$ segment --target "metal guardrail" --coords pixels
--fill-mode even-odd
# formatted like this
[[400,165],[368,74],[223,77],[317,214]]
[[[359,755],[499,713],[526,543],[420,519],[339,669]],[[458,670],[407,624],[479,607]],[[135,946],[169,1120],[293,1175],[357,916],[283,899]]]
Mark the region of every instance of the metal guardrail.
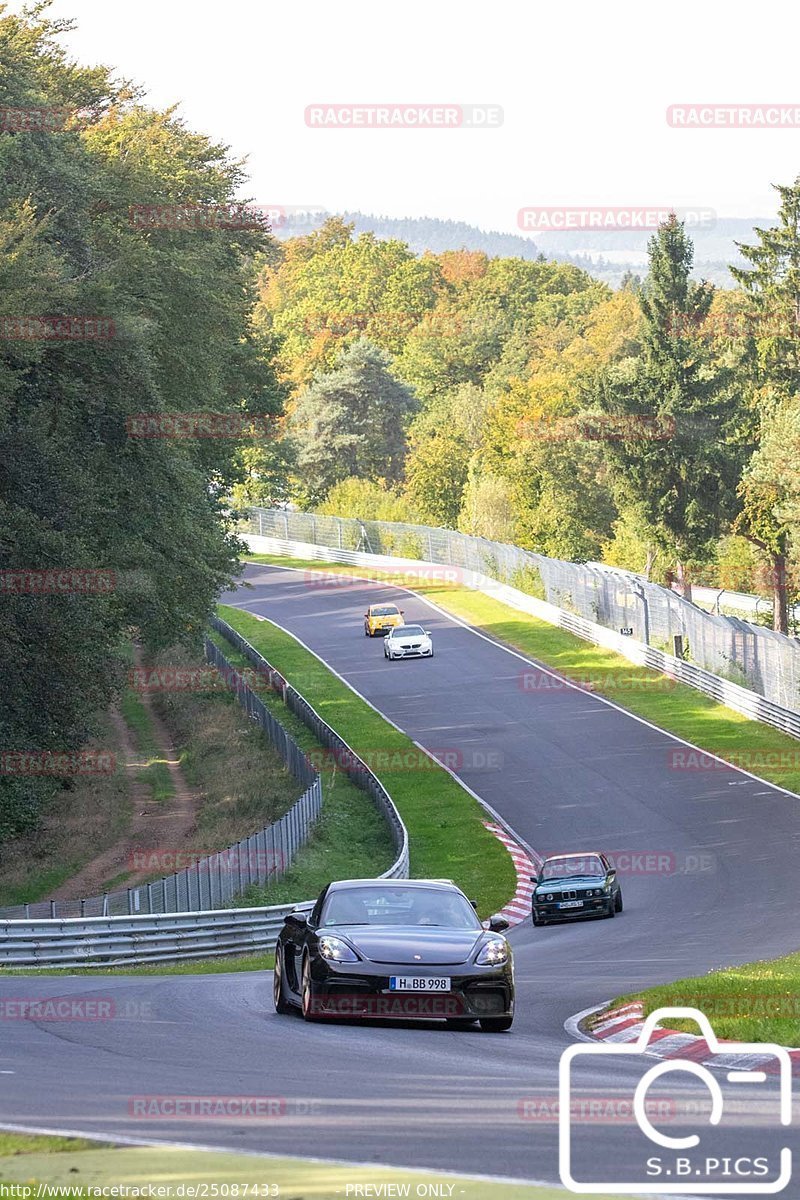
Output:
[[395,862],[381,877],[392,878],[407,878],[409,873],[408,833],[389,794],[376,776],[344,739],[333,730],[299,692],[294,688],[231,626],[213,615],[210,624],[238,649],[259,672],[268,672],[275,686],[280,688],[284,702],[290,710],[302,720],[321,744],[332,750],[339,769],[344,770],[354,784],[370,796],[388,823],[397,856]]
[[0,921],[0,967],[39,967],[69,969],[95,966],[120,967],[198,958],[268,952],[273,948],[286,914],[297,908],[310,908],[313,902],[303,904],[240,909],[214,910],[183,914],[157,914],[134,917],[79,918],[56,921]]
[[[638,665],[647,666],[698,690],[748,717],[773,726],[794,737],[800,738],[800,711],[782,706],[769,698],[693,663],[669,654],[632,636],[624,635],[599,623],[552,604],[479,571],[461,568],[451,581],[485,593],[518,610],[530,613],[583,639],[611,649]],[[254,550],[288,555],[297,558],[317,558],[322,561],[346,563],[376,570],[398,572],[402,581],[413,589],[415,580],[442,578],[442,564],[425,560],[395,557],[322,544],[244,534]],[[296,514],[280,512],[280,522]],[[316,522],[330,519],[315,517]]]
[[[88,916],[59,919],[0,919],[0,965],[12,968],[39,967],[61,969],[91,966],[122,966],[271,951],[287,914],[295,909],[311,909],[314,900],[276,906],[178,912],[153,911],[144,915]],[[295,689],[231,626],[214,616],[210,624],[241,651],[323,744],[335,751],[337,762],[355,784],[370,796],[389,823],[397,859],[380,878],[406,878],[410,872],[407,829],[387,791],[366,764]],[[311,788],[282,819],[298,838],[304,835],[301,814],[294,812],[314,790],[318,814],[322,799],[321,780],[295,742],[230,665],[213,642],[206,641],[208,660],[225,666],[229,680],[235,677],[238,696],[252,714],[263,712],[276,727],[276,737],[284,738],[288,756],[301,755],[303,768],[315,776]],[[247,839],[238,845],[248,845],[254,839]]]
[[757,693],[775,705],[800,712],[800,640],[732,616],[706,612],[669,589],[636,577],[633,573],[619,573],[588,564],[565,562],[517,547],[444,529],[374,520],[367,521],[285,510],[252,508],[246,530],[251,534],[291,542],[307,543],[332,549],[401,557],[453,568],[454,577],[461,571],[472,572],[539,596],[550,604],[611,630],[631,629],[636,639],[671,653],[676,635],[681,637],[692,661],[699,667]]

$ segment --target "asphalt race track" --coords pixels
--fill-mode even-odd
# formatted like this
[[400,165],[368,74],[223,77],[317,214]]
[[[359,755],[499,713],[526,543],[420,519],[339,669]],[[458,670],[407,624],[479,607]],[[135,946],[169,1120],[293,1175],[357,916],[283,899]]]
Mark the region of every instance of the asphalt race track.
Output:
[[[226,599],[289,629],[406,733],[456,767],[456,773],[537,852],[600,848],[631,857],[632,871],[621,870],[626,912],[616,919],[513,930],[519,1007],[513,1031],[500,1036],[419,1026],[312,1025],[273,1014],[269,978],[253,974],[135,979],[27,978],[0,980],[3,999],[69,995],[112,999],[115,1016],[108,1020],[0,1022],[0,1122],[233,1148],[425,1167],[534,1180],[558,1180],[556,1108],[559,1055],[572,1039],[563,1026],[570,1016],[622,992],[723,966],[798,948],[798,799],[729,767],[697,768],[688,747],[581,689],[553,686],[553,677],[405,592],[364,582],[318,587],[302,572],[249,566],[246,587]],[[759,1100],[765,1084],[740,1084],[738,1114],[728,1132],[705,1130],[707,1092],[688,1076],[658,1094],[694,1104],[702,1125],[673,1114],[669,1134],[702,1133],[702,1150],[715,1156],[776,1153],[788,1140]],[[267,1120],[142,1118],[132,1096],[278,1096],[281,1114]],[[622,1181],[657,1150],[627,1123],[591,1119],[580,1122],[579,1137],[599,1181]],[[392,600],[433,633],[436,655],[430,660],[387,663],[381,639],[365,640],[361,617],[368,603]],[[644,1069],[639,1060],[590,1069],[594,1098],[630,1098]]]

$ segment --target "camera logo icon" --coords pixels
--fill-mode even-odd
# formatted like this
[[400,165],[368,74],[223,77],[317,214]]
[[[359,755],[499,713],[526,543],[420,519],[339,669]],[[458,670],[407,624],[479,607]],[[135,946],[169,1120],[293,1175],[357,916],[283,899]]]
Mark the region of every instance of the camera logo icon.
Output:
[[[735,1132],[736,1153],[723,1153],[722,1143],[713,1146],[714,1131],[725,1132],[725,1111],[754,1101],[773,1105],[775,1126],[790,1126],[792,1118],[792,1063],[787,1049],[776,1044],[719,1042],[706,1015],[693,1007],[659,1008],[646,1019],[634,1043],[607,1042],[570,1045],[561,1056],[559,1071],[559,1164],[561,1180],[567,1189],[584,1194],[622,1194],[761,1195],[781,1193],[792,1180],[792,1151],[787,1145],[761,1154],[746,1144],[750,1131],[739,1126]],[[597,1179],[596,1151],[582,1146],[580,1121],[575,1119],[577,1089],[582,1086],[581,1067],[592,1081],[611,1076],[631,1089],[633,1120],[625,1131],[625,1145],[614,1146],[615,1174],[630,1173],[630,1179]],[[663,1058],[654,1065],[648,1052],[658,1025],[671,1017],[696,1022],[708,1051],[703,1063],[681,1058]],[[659,1108],[648,1102],[648,1091],[655,1085],[662,1086],[676,1075],[676,1094],[687,1111],[680,1137],[662,1131],[650,1117]],[[686,1088],[692,1077],[702,1085],[701,1091]]]

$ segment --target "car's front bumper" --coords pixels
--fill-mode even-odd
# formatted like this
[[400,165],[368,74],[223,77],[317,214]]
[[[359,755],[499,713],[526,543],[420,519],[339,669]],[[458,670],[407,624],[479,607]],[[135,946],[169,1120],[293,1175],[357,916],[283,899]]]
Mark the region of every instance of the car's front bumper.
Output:
[[[474,1019],[512,1016],[514,1009],[513,969],[510,961],[499,967],[481,967],[463,964],[418,970],[407,964],[329,963],[318,960],[312,967],[313,1014],[331,1019],[347,1017],[410,1020]],[[389,987],[390,975],[410,975],[449,976],[451,984],[450,992],[392,992]]]
[[565,920],[607,914],[613,906],[614,900],[613,896],[602,896],[585,900],[580,908],[560,908],[558,902],[541,902],[537,900],[533,904],[533,910],[538,918],[546,920]]
[[414,648],[392,647],[391,653],[397,658],[414,657],[426,657],[432,655],[432,645],[425,647]]

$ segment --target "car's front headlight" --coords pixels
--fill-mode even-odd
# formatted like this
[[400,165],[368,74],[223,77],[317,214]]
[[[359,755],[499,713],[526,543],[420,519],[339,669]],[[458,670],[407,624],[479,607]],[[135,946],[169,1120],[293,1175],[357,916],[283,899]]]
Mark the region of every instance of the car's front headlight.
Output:
[[479,952],[475,961],[477,965],[500,965],[507,961],[508,955],[508,946],[505,939],[497,937],[490,940],[485,943]]
[[358,956],[344,941],[336,937],[326,935],[319,938],[319,953],[326,960],[342,962],[358,962]]

